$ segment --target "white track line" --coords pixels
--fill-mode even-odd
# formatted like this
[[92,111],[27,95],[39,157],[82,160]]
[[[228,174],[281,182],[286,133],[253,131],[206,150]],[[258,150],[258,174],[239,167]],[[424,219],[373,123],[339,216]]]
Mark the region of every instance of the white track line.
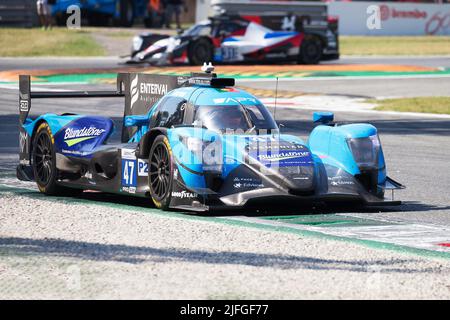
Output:
[[349,238],[387,243],[414,248],[445,252],[450,252],[450,248],[437,245],[440,243],[446,243],[450,242],[450,229],[448,228],[431,226],[427,225],[399,223],[392,223],[391,225],[369,226],[354,226],[346,227],[342,226],[330,227],[323,227],[288,223],[284,222],[244,216],[233,216],[231,217],[223,217],[223,219],[227,219],[274,226],[283,227],[287,227],[302,230],[318,232],[323,234],[345,238]]

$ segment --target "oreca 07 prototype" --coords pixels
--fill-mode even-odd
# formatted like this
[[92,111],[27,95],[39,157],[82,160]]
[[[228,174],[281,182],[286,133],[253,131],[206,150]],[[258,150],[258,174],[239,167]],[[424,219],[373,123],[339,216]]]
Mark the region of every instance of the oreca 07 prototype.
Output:
[[[174,76],[124,73],[118,75],[116,91],[97,92],[30,92],[30,76],[20,76],[20,163],[17,169],[17,177],[22,180],[34,180],[41,192],[50,195],[65,194],[93,190],[148,198],[157,208],[205,211],[220,208],[241,208],[250,204],[258,206],[267,201],[283,203],[289,202],[317,202],[352,201],[370,205],[396,205],[401,202],[383,198],[386,190],[404,187],[387,176],[384,156],[376,128],[369,124],[334,124],[332,113],[315,113],[313,121],[318,124],[312,131],[307,143],[293,135],[282,134],[267,108],[253,95],[234,87],[234,78],[218,78],[208,67],[206,72],[183,76]],[[87,98],[92,97],[125,98],[124,116],[120,143],[108,143],[114,127],[111,118],[95,115],[65,114],[44,114],[34,118],[28,117],[32,99],[47,98]]]

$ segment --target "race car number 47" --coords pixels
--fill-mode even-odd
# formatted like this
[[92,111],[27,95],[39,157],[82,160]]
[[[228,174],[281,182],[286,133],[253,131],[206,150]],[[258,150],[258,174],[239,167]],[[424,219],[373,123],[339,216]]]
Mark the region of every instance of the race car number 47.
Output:
[[122,186],[131,186],[136,187],[137,185],[137,174],[136,161],[134,160],[122,160]]

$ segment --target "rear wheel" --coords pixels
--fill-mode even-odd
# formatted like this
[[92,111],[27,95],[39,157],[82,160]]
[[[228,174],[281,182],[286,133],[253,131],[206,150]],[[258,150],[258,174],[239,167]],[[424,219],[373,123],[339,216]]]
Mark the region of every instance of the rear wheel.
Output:
[[36,132],[33,140],[32,159],[32,166],[36,182],[40,191],[41,192],[48,195],[75,195],[83,191],[80,189],[72,189],[57,185],[58,171],[56,167],[56,160],[54,148],[54,140],[50,129],[47,123],[43,122],[39,126]]
[[155,206],[164,210],[168,209],[170,204],[173,179],[173,171],[171,149],[167,137],[160,135],[154,141],[149,156],[149,168],[148,173],[150,193]]
[[322,50],[323,52],[321,41],[316,37],[308,37],[303,40],[301,45],[300,50],[298,62],[302,64],[318,64],[322,57]]
[[188,55],[189,61],[191,65],[201,65],[205,62],[212,62],[213,58],[213,51],[214,51],[212,43],[206,38],[200,38],[189,44],[188,50]]

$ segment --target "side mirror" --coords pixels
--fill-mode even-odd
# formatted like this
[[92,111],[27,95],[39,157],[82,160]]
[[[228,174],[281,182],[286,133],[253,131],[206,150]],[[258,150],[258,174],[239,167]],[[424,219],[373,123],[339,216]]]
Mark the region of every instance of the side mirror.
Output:
[[313,115],[313,122],[316,123],[328,124],[334,120],[334,113],[330,112],[314,112]]
[[147,115],[132,115],[128,116],[125,116],[124,122],[124,126],[127,127],[139,126],[148,125],[149,121],[149,119]]

